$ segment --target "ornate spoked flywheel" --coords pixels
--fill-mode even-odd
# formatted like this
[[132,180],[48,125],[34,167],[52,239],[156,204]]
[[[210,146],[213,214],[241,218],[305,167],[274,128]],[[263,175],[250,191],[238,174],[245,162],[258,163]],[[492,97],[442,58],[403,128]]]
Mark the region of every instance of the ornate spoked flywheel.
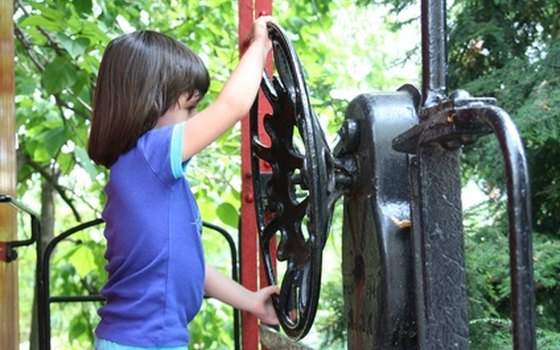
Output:
[[342,195],[344,179],[340,174],[339,162],[332,155],[315,114],[310,105],[308,92],[299,60],[290,40],[282,29],[274,24],[269,24],[269,31],[273,44],[275,74],[272,80],[265,71],[263,75],[262,87],[265,95],[272,107],[273,112],[259,121],[256,102],[251,113],[251,132],[252,166],[257,217],[261,248],[269,284],[280,284],[281,294],[273,300],[282,328],[288,336],[298,340],[306,335],[310,328],[316,313],[320,290],[322,253],[328,234],[334,203]]

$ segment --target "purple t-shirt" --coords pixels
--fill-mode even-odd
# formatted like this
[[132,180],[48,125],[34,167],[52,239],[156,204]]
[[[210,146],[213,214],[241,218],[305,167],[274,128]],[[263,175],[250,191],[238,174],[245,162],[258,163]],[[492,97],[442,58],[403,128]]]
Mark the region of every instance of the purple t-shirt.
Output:
[[101,291],[107,302],[99,310],[101,321],[96,330],[96,336],[126,345],[141,346],[176,346],[188,344],[189,338],[187,323],[191,321],[200,308],[204,294],[204,256],[200,237],[201,221],[197,206],[187,181],[183,176],[185,168],[181,163],[182,135],[184,123],[150,130],[138,140],[136,147],[121,156],[111,168],[109,181],[105,188],[107,201],[103,214],[106,225],[107,250],[105,256],[107,260],[108,281]]

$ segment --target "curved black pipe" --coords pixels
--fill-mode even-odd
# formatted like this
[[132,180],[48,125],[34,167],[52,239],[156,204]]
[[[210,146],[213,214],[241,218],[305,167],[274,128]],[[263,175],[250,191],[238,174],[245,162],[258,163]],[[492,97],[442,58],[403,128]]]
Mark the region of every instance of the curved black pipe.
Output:
[[461,120],[463,114],[458,110],[456,124],[468,123],[485,124],[491,127],[498,140],[504,159],[507,178],[507,185],[509,232],[510,269],[511,278],[513,333],[513,343],[515,349],[536,349],[536,324],[534,287],[532,261],[532,238],[529,178],[526,158],[524,149],[520,135],[509,114],[501,108],[490,105],[486,105],[474,113],[466,113],[468,121]]
[[[53,252],[57,245],[74,234],[97,225],[104,223],[103,219],[98,218],[78,225],[62,233],[51,240],[47,245],[43,254],[43,259],[38,259],[37,268],[37,281],[39,334],[39,346],[40,350],[50,350],[51,327],[50,324],[50,303],[79,302],[101,302],[105,299],[99,294],[91,295],[67,296],[50,296],[50,259]],[[238,262],[237,253],[234,240],[228,232],[222,228],[211,223],[203,222],[203,226],[208,228],[221,234],[227,241],[230,251],[232,263],[231,274],[233,280],[238,281]],[[233,313],[234,321],[234,344],[236,350],[240,350],[240,318],[239,311],[234,309]]]

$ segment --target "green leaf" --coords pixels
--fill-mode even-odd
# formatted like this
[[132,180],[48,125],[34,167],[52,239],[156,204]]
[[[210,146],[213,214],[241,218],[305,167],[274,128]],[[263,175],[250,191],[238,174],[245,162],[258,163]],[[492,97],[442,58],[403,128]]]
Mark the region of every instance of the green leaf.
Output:
[[68,36],[61,33],[57,34],[57,38],[60,44],[70,55],[74,59],[84,53],[86,49],[89,45],[89,40],[81,37],[77,38],[68,37]]
[[91,250],[86,247],[80,247],[70,256],[69,260],[72,264],[78,273],[81,277],[85,277],[89,273],[93,271],[97,270],[97,266],[95,263],[95,258],[93,255]]
[[75,0],[73,1],[72,2],[77,12],[82,16],[86,16],[92,13],[92,0]]
[[66,59],[59,57],[45,67],[45,71],[43,73],[42,82],[45,89],[48,94],[54,94],[59,92],[65,88],[68,88],[72,86],[76,80],[76,70],[72,64]]
[[76,146],[74,150],[74,153],[80,166],[89,174],[90,178],[94,181],[99,173],[98,169],[96,168],[86,152],[86,150],[80,147]]
[[227,202],[224,202],[219,205],[217,209],[217,214],[221,221],[225,224],[233,227],[237,227],[239,218],[238,212],[235,208],[234,206]]
[[40,147],[35,144],[32,144],[28,143],[29,147],[29,149],[33,152],[30,152],[33,158],[36,162],[41,163],[47,162],[52,158],[50,154],[48,153],[44,147]]
[[83,26],[81,34],[86,38],[92,41],[93,43],[98,42],[105,42],[109,39],[105,32],[104,32],[94,23],[89,22],[85,22]]
[[215,203],[211,202],[206,198],[202,198],[204,199],[197,199],[197,202],[201,216],[204,221],[206,221],[210,222],[214,220],[216,216],[216,208]]
[[[90,88],[89,83],[90,82],[88,74],[82,71],[78,71],[76,76],[76,80],[74,84],[71,89],[74,95],[82,97],[83,100],[89,101],[89,86]],[[81,94],[87,96],[80,96]]]
[[39,10],[42,16],[47,19],[57,22],[59,22],[63,25],[64,24],[64,20],[66,16],[64,12],[48,6],[47,5],[35,4],[35,8]]
[[63,261],[67,261],[69,257],[73,255],[80,247],[76,245],[72,245],[72,246],[65,250],[61,252],[57,252],[57,254],[54,254],[53,258],[51,260],[51,265],[54,266]]
[[71,173],[75,165],[74,160],[71,154],[67,153],[61,153],[57,158],[57,162],[63,174],[68,175]]
[[71,322],[70,329],[68,336],[71,341],[73,341],[81,337],[87,330],[87,328],[85,324],[85,320],[84,320],[80,318],[73,318]]
[[64,26],[63,21],[59,20],[60,21],[54,21],[41,15],[32,15],[27,17],[20,22],[20,26],[25,27],[35,27],[33,28],[39,27],[46,30],[54,32],[58,32],[64,30]]
[[64,126],[60,126],[55,128],[47,130],[46,132],[42,133],[39,137],[42,141],[46,151],[52,158],[68,140],[70,138],[71,134]]
[[34,80],[26,76],[22,76],[21,74],[16,74],[15,78],[16,80],[16,94],[19,95],[26,95],[26,96],[30,95],[34,93],[37,87],[37,85]]

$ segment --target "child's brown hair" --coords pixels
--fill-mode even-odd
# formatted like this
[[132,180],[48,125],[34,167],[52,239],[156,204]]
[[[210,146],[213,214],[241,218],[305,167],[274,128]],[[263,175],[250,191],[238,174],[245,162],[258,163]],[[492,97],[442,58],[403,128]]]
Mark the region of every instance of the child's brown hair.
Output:
[[201,99],[208,90],[210,81],[208,72],[202,60],[187,46],[163,34],[152,31],[145,30],[123,35],[111,41],[105,51],[101,63],[94,95],[92,122],[88,147],[88,154],[94,162],[110,168],[116,161],[120,155],[134,147],[139,137],[156,125],[158,119],[171,107],[178,102],[179,97],[186,93]]

